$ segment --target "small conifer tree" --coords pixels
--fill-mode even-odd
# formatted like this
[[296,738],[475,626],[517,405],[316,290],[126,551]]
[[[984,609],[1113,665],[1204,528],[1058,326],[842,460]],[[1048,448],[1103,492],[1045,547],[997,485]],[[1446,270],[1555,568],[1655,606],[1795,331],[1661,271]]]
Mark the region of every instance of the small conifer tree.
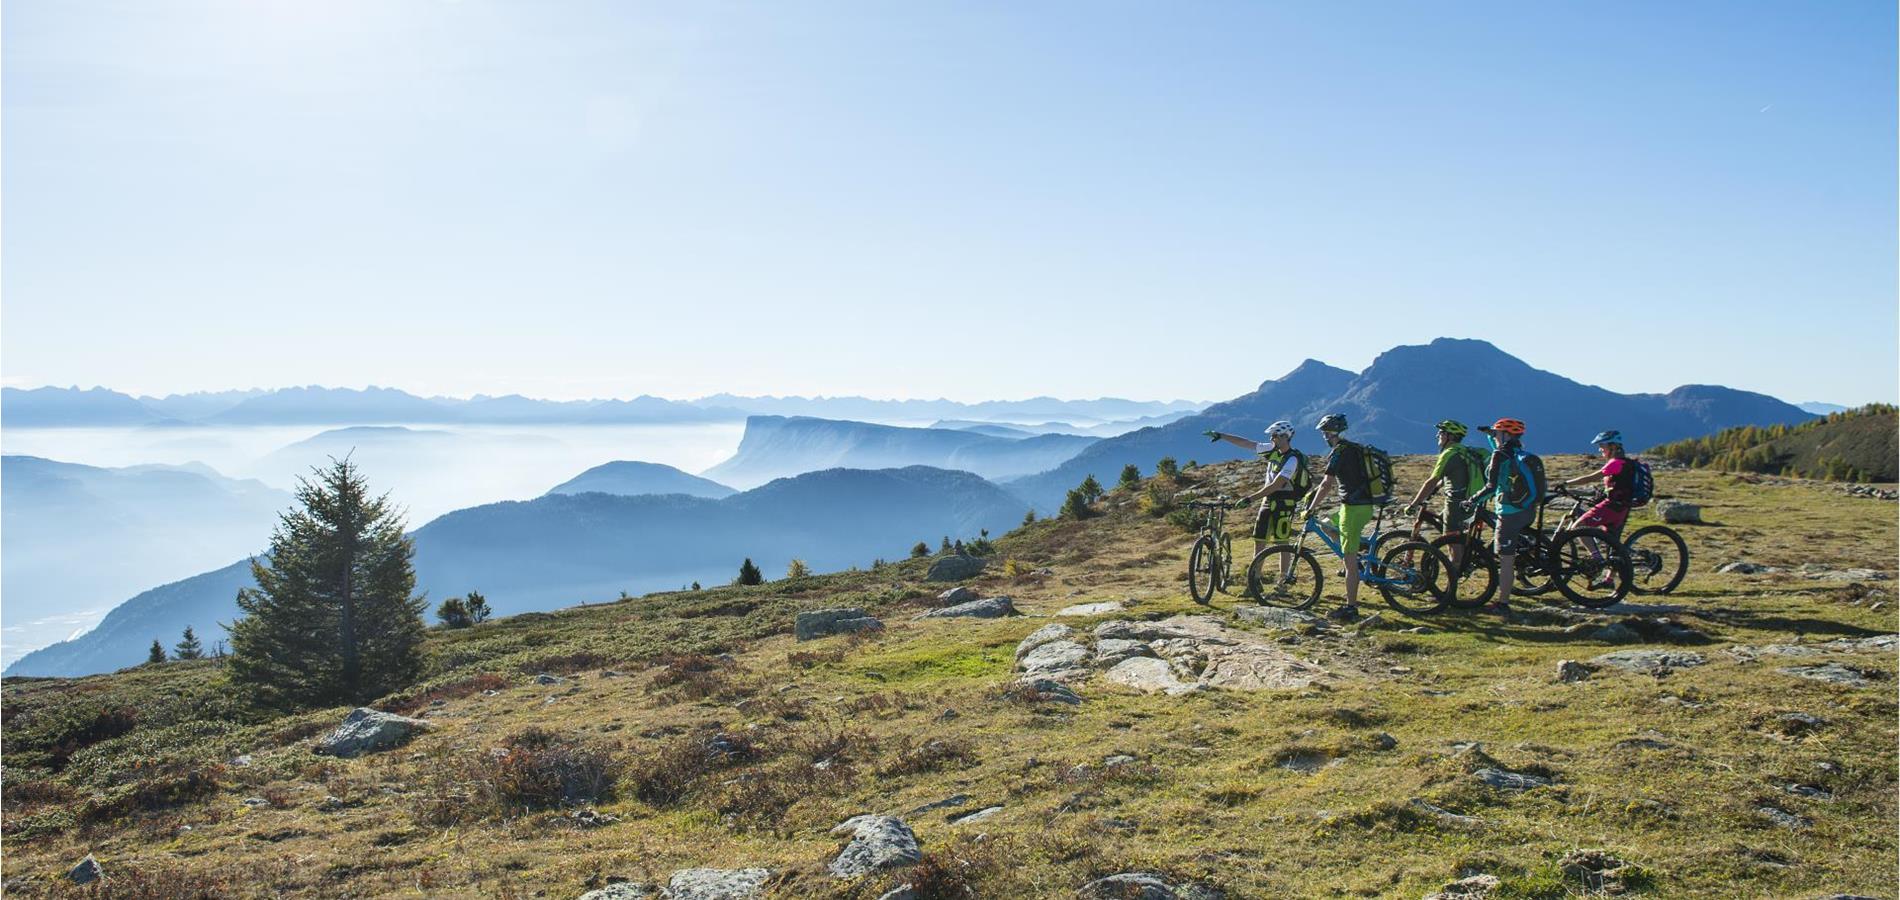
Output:
[[1095,478],[1093,474],[1089,474],[1078,487],[1085,502],[1091,503],[1100,498],[1106,492]]
[[1089,513],[1089,506],[1088,501],[1080,488],[1069,490],[1057,517],[1066,520],[1077,520],[1087,517]]
[[1170,456],[1164,456],[1156,464],[1156,475],[1171,480],[1178,478],[1180,471],[1175,459]]
[[161,663],[167,660],[166,654],[159,640],[155,638],[150,648],[147,663]]
[[915,558],[929,557],[930,553],[927,543],[923,541],[918,541],[911,549],[910,557]]
[[473,624],[465,600],[460,597],[451,597],[439,604],[435,613],[437,617],[445,627],[453,629],[467,628]]
[[192,627],[188,625],[183,629],[181,642],[174,646],[174,656],[178,659],[198,659],[204,657],[203,648]]
[[482,623],[489,619],[493,613],[483,594],[472,590],[467,593],[464,602],[469,619],[471,625]]
[[735,583],[742,586],[757,585],[762,584],[764,579],[760,570],[750,558],[745,558],[741,566]]
[[953,548],[951,540],[947,535],[942,538],[939,550],[940,553],[951,553]]
[[700,581],[694,580],[691,585],[691,590],[696,591],[703,590]]
[[1124,489],[1133,489],[1138,487],[1142,476],[1138,466],[1132,463],[1124,466],[1120,474],[1118,487]]
[[1021,524],[1025,526],[1033,524],[1037,521],[1036,511],[1032,508],[1027,510]]
[[790,563],[786,575],[786,579],[798,579],[808,577],[812,574],[809,567],[803,560],[794,558]]

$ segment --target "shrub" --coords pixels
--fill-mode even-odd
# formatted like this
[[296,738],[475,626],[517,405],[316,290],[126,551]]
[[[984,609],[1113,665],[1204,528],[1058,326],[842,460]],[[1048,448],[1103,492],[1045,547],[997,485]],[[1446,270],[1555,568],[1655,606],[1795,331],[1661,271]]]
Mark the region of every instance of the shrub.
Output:
[[1138,502],[1138,508],[1143,512],[1154,517],[1162,517],[1175,510],[1175,501],[1174,492],[1167,487],[1168,483],[1158,478],[1149,482]]
[[635,797],[654,806],[668,806],[679,802],[695,790],[700,780],[710,773],[732,764],[748,761],[756,756],[756,749],[742,736],[717,734],[712,736],[686,736],[667,743],[628,764],[625,775]]
[[626,763],[617,756],[618,747],[531,726],[508,737],[500,747],[484,751],[455,753],[438,759],[426,769],[434,776],[419,794],[414,813],[420,822],[439,826],[486,819],[505,818],[536,810],[611,801]]
[[471,624],[480,624],[490,618],[492,611],[484,596],[480,592],[472,590],[467,593],[465,600],[465,607]]
[[445,627],[453,629],[467,628],[474,624],[464,599],[459,597],[451,597],[439,604],[435,613],[438,619]]
[[883,776],[923,774],[940,770],[953,764],[964,766],[974,765],[977,761],[974,744],[966,739],[954,738],[929,739],[920,743],[907,735],[900,742],[894,759],[878,772]]
[[1037,520],[1036,511],[1032,508],[1026,512],[1021,524],[1024,526],[1033,525]]
[[648,694],[671,690],[678,699],[695,700],[710,698],[730,698],[737,693],[730,679],[730,672],[736,668],[733,663],[714,656],[696,653],[673,653],[660,657],[659,667],[645,688]]
[[808,577],[812,574],[810,569],[806,562],[801,559],[793,559],[790,563],[785,577],[788,579],[800,579]]
[[927,543],[923,541],[918,541],[911,549],[910,554],[911,558],[922,558],[930,555],[930,551]]
[[1174,458],[1170,456],[1164,456],[1157,462],[1155,471],[1157,476],[1171,480],[1178,478],[1180,470]]
[[[406,694],[393,696],[377,703],[375,708],[400,715],[410,715],[427,707],[435,700],[450,700],[464,698],[486,690],[499,690],[508,686],[507,680],[498,674],[482,673],[470,677]],[[285,744],[309,737],[327,728],[327,723],[314,720],[295,732],[296,736],[278,743]]]

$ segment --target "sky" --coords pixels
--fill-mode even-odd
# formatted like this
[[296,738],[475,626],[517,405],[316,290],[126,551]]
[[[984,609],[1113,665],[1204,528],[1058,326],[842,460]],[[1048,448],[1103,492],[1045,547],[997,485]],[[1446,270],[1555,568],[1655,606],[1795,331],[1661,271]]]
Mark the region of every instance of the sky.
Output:
[[9,386],[99,384],[138,394],[311,384],[552,397],[844,394],[972,400],[1031,396],[1226,399],[1313,357],[1356,371],[1386,348],[1448,336],[1483,338],[1541,368],[1628,393],[1715,382],[1803,402],[1896,399],[1896,7],[1891,2],[1629,3],[624,2],[383,0],[9,1],[0,22],[0,376]]

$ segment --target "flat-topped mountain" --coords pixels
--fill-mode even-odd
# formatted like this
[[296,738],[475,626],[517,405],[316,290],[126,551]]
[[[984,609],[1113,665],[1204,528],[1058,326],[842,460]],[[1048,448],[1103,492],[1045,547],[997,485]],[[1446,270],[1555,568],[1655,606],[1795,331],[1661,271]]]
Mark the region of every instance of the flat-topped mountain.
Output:
[[[716,500],[679,495],[550,494],[530,501],[494,503],[445,514],[413,532],[418,589],[436,600],[480,589],[499,613],[516,613],[678,587],[696,580],[709,585],[730,582],[742,558],[751,557],[766,573],[782,573],[794,557],[821,571],[904,557],[920,539],[934,547],[942,537],[975,538],[984,528],[999,534],[1022,520],[1026,504],[989,482],[965,472],[913,467],[876,471],[837,469],[810,473]],[[141,661],[152,638],[171,639],[189,624],[209,643],[224,636],[219,625],[236,617],[236,589],[251,584],[248,560],[141,593],[111,611],[94,630],[26,655],[6,670],[9,675],[73,675],[106,671]],[[270,530],[263,525],[255,531],[261,545]]]
[[1634,446],[1647,446],[1736,425],[1797,423],[1814,417],[1802,409],[1765,395],[1713,385],[1686,385],[1664,394],[1621,394],[1534,368],[1484,341],[1442,338],[1428,344],[1393,348],[1358,375],[1309,359],[1283,378],[1264,383],[1256,391],[1163,426],[1103,440],[1050,472],[1006,482],[1013,489],[1047,509],[1090,473],[1105,481],[1131,462],[1147,473],[1161,455],[1203,461],[1233,459],[1245,454],[1226,443],[1211,444],[1201,433],[1213,429],[1260,439],[1265,425],[1280,418],[1292,421],[1302,430],[1294,445],[1314,454],[1325,447],[1313,428],[1321,414],[1340,411],[1350,422],[1349,436],[1396,453],[1424,453],[1435,448],[1435,422],[1451,417],[1473,426],[1505,416],[1522,419],[1529,427],[1525,445],[1538,452],[1585,452],[1594,433],[1607,428],[1620,429]]
[[689,474],[671,466],[639,461],[614,461],[594,467],[549,490],[548,494],[574,494],[592,492],[626,496],[653,494],[678,494],[713,499],[719,499],[735,493],[734,489],[714,481]]
[[748,487],[787,475],[836,467],[869,468],[921,465],[972,472],[985,478],[996,479],[1037,472],[1056,466],[1096,440],[1082,436],[1050,434],[1013,438],[952,429],[908,428],[857,422],[803,417],[754,416],[747,419],[745,432],[735,456],[701,473],[706,477],[739,487]]

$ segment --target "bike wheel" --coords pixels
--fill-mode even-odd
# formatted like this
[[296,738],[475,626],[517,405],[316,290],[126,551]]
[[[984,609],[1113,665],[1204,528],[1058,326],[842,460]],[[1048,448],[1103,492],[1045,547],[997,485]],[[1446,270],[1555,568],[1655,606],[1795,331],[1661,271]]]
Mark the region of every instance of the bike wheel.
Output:
[[1421,541],[1404,541],[1392,546],[1379,558],[1374,573],[1376,586],[1389,605],[1397,611],[1410,615],[1428,615],[1442,610],[1455,585],[1455,577],[1449,561],[1429,544]]
[[[1443,554],[1454,571],[1453,591],[1446,599],[1446,604],[1455,609],[1477,609],[1490,602],[1497,589],[1497,564],[1489,549],[1480,542],[1463,535],[1446,535],[1431,541],[1431,546]],[[1455,549],[1461,551],[1453,562]]]
[[1213,595],[1218,586],[1218,550],[1211,538],[1201,537],[1194,544],[1189,557],[1188,580],[1191,598],[1198,604],[1209,605]]
[[1554,579],[1557,570],[1551,536],[1541,530],[1527,529],[1522,536],[1513,570],[1515,583],[1513,593],[1520,596],[1539,596],[1555,588]]
[[1666,526],[1652,525],[1636,530],[1623,542],[1632,567],[1631,593],[1640,594],[1667,594],[1679,586],[1687,571],[1689,563],[1688,549],[1680,534]]
[[1319,563],[1312,552],[1289,545],[1275,545],[1264,549],[1253,558],[1248,570],[1248,585],[1258,585],[1260,603],[1297,610],[1308,609],[1319,600],[1323,584]]
[[1607,531],[1599,529],[1578,529],[1559,534],[1550,557],[1553,570],[1551,582],[1571,602],[1590,608],[1613,606],[1627,596],[1632,578],[1630,562],[1621,545],[1614,542]]
[[1232,593],[1232,583],[1234,578],[1232,536],[1228,534],[1223,534],[1220,539],[1219,547],[1220,551],[1218,564],[1216,568],[1217,580],[1216,586],[1218,590],[1228,593]]

